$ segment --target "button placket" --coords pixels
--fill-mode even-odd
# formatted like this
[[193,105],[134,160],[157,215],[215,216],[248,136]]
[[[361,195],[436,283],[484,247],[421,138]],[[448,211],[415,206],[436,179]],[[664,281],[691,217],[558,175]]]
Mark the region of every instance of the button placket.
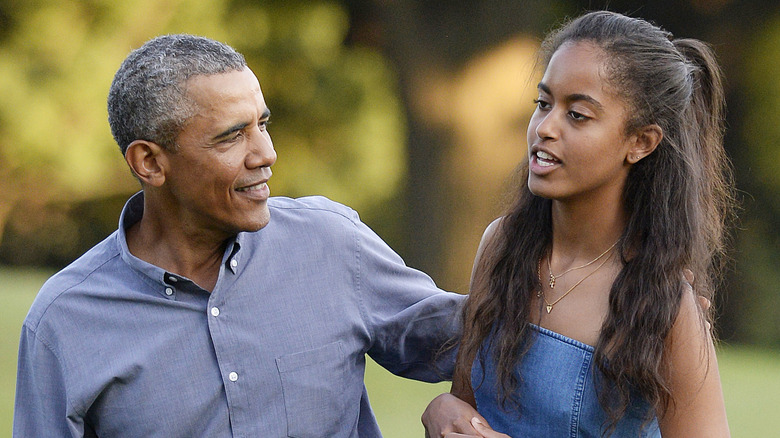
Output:
[[173,296],[175,291],[174,287],[178,280],[178,278],[171,274],[167,273],[164,276],[164,283],[165,288],[164,291],[165,295],[169,297]]

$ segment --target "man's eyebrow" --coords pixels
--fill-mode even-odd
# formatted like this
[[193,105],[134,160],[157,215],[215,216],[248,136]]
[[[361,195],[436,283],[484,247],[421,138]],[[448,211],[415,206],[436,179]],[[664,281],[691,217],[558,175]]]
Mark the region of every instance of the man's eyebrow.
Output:
[[229,136],[234,133],[242,130],[249,125],[249,123],[241,122],[230,127],[213,137],[213,140],[218,140]]
[[[250,123],[241,122],[234,125],[228,128],[222,132],[217,135],[213,137],[213,140],[219,140],[229,136],[234,133],[242,130],[247,127]],[[267,107],[260,116],[260,120],[265,120],[269,118],[271,114],[269,109]]]
[[[603,111],[603,105],[597,100],[590,96],[586,94],[575,93],[566,96],[564,100],[567,102],[584,101],[589,103],[595,106],[599,111]],[[547,94],[553,95],[550,89],[544,82],[540,82],[537,87],[538,89]]]

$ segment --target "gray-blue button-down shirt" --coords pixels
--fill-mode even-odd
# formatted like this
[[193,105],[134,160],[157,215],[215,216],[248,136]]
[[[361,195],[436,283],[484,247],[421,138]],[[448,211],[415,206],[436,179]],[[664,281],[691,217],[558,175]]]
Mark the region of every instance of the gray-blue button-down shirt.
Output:
[[458,329],[454,315],[463,296],[439,290],[428,276],[405,266],[401,258],[364,224],[353,210],[320,197],[269,199],[271,221],[262,231],[238,234],[227,246],[215,288],[210,294],[187,279],[142,261],[128,252],[124,229],[140,219],[144,201],[140,193],[129,200],[120,218],[120,229],[44,284],[22,327],[14,422],[14,437],[102,436],[115,437],[380,437],[363,382],[366,353],[393,373],[426,381],[438,381],[452,371],[451,357],[440,359],[441,373],[433,363],[434,351]]

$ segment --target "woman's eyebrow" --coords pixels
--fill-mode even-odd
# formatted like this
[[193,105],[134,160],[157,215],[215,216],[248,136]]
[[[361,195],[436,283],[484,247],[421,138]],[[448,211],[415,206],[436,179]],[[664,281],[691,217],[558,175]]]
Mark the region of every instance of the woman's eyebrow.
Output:
[[[578,93],[573,93],[565,96],[564,101],[568,103],[573,102],[580,101],[584,101],[589,103],[596,107],[596,110],[603,111],[603,105],[597,100],[591,96],[586,94]],[[553,94],[550,88],[545,83],[541,82],[536,87],[541,91],[552,96]]]

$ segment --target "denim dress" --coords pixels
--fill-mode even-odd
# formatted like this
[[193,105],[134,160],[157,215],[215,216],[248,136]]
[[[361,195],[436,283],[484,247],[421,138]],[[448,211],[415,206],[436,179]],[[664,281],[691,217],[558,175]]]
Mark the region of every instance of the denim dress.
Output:
[[[518,386],[519,404],[506,403],[506,411],[501,405],[498,395],[498,384],[492,351],[484,351],[485,367],[477,360],[473,363],[471,378],[478,410],[495,430],[509,435],[514,438],[533,437],[601,437],[606,429],[606,414],[599,403],[594,381],[593,360],[594,347],[535,325],[530,326],[536,332],[532,338],[532,346],[516,369],[521,378]],[[657,420],[645,421],[650,404],[635,396],[627,411],[610,436],[615,437],[661,437]]]

